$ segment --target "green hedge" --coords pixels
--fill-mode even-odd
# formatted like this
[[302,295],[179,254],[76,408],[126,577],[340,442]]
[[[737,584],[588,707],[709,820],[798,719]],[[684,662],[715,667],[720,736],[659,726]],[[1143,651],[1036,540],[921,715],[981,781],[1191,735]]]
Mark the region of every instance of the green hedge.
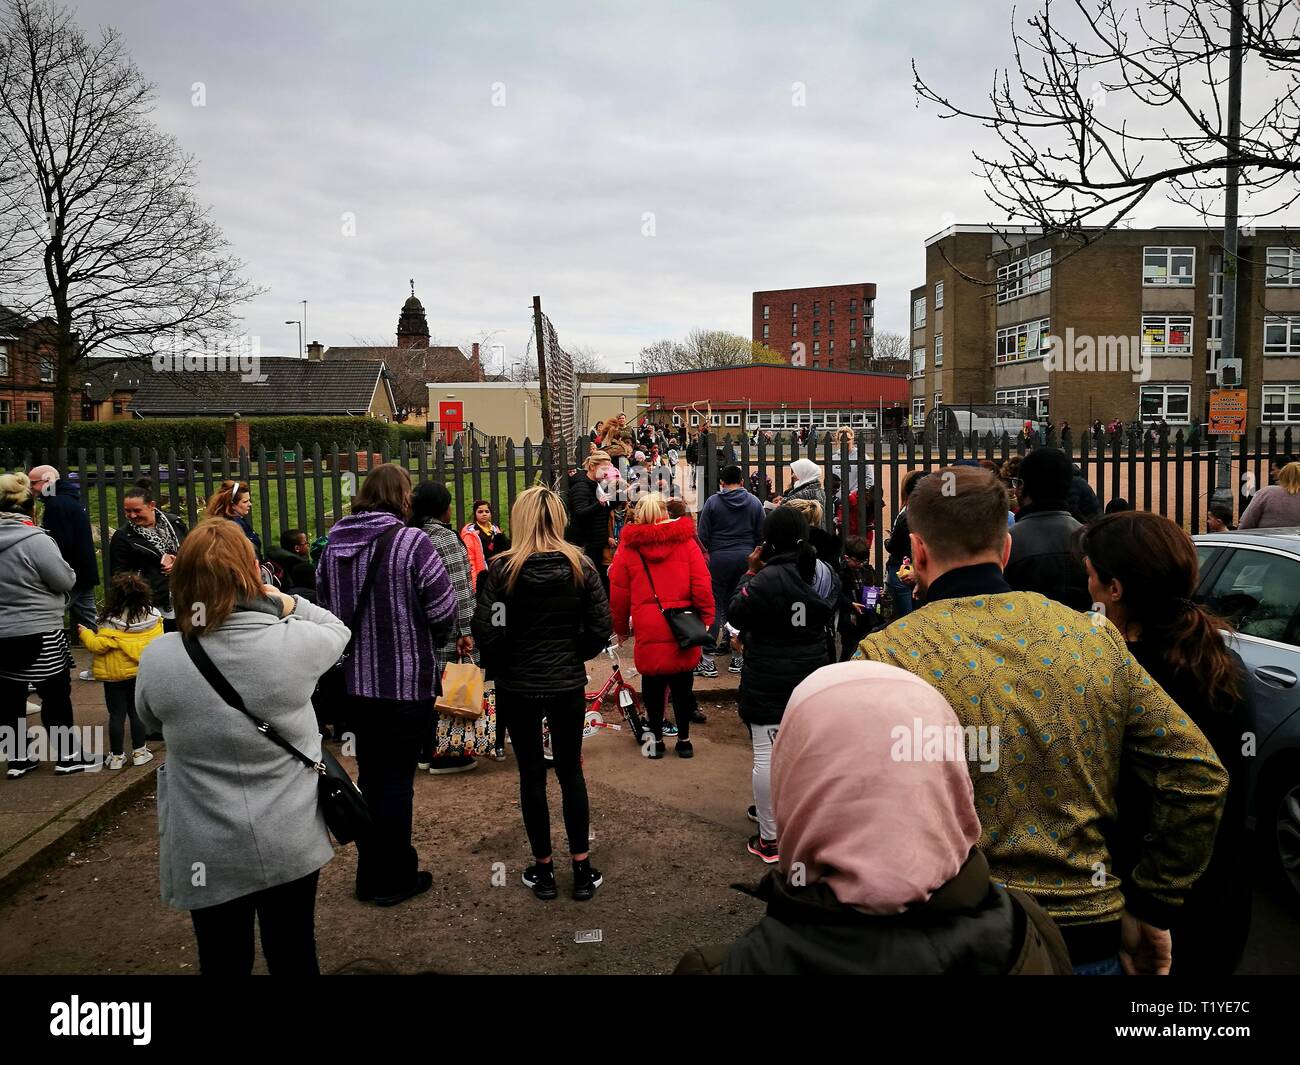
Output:
[[[225,446],[226,420],[219,418],[188,418],[180,419],[141,419],[103,422],[73,422],[69,427],[68,450],[73,453],[80,447],[92,452],[101,446],[111,455],[112,449],[120,447],[125,455],[137,447],[145,456],[153,449],[164,455],[172,447],[179,453],[195,454],[206,448],[217,456]],[[262,448],[273,449],[301,445],[308,453],[317,443],[324,451],[336,443],[340,448],[369,447],[378,451],[386,444],[394,455],[413,427],[397,426],[375,418],[331,417],[287,417],[247,418],[254,457]],[[52,456],[54,432],[51,423],[18,423],[0,427],[0,451],[31,454],[33,458]],[[423,438],[423,430],[414,429],[414,438]]]

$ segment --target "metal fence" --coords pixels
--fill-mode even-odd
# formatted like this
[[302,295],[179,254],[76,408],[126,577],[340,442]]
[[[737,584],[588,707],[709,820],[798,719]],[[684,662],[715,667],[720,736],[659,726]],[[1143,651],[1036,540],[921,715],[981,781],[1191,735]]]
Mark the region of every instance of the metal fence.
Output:
[[[11,471],[49,462],[79,487],[96,532],[105,579],[108,575],[107,545],[120,520],[122,494],[141,476],[150,476],[161,504],[192,526],[200,518],[207,499],[225,479],[237,478],[249,485],[254,503],[251,519],[268,547],[284,529],[302,529],[313,537],[325,532],[342,513],[370,467],[378,462],[399,461],[418,484],[430,479],[446,482],[453,496],[453,516],[459,526],[471,520],[474,500],[486,499],[502,521],[519,492],[533,484],[548,484],[565,494],[588,448],[584,440],[571,455],[557,456],[549,443],[502,444],[404,442],[397,453],[299,446],[255,453],[199,452],[81,449],[52,454],[0,452],[0,466]],[[852,529],[884,531],[897,511],[901,476],[910,469],[933,470],[965,458],[1000,463],[1044,444],[1066,449],[1103,504],[1123,495],[1134,507],[1166,515],[1193,533],[1201,531],[1215,483],[1216,446],[1202,434],[1133,432],[1035,437],[944,437],[862,431],[850,437],[814,436],[803,442],[700,434],[695,469],[682,460],[674,473],[673,491],[694,511],[717,490],[720,469],[734,462],[764,500],[788,488],[790,462],[809,457],[821,467],[827,492],[825,527],[845,539]],[[1291,429],[1260,431],[1233,444],[1232,471],[1235,504],[1243,507],[1254,487],[1269,483],[1268,465],[1290,461],[1295,452]],[[873,549],[878,568],[883,562],[883,536],[876,535]],[[853,486],[872,486],[850,499]]]

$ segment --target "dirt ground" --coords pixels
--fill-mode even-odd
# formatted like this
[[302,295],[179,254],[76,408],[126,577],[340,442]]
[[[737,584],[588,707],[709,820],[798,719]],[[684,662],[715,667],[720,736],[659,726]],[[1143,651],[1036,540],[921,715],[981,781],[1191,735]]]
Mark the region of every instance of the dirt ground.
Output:
[[[322,970],[394,973],[658,974],[670,972],[690,944],[731,941],[761,917],[761,904],[729,888],[732,883],[757,881],[767,869],[743,849],[752,826],[743,813],[750,800],[749,741],[731,706],[702,705],[711,720],[693,730],[696,758],[646,761],[626,734],[601,733],[587,740],[584,753],[592,811],[592,859],[607,879],[589,904],[569,899],[568,869],[560,862],[560,898],[543,904],[518,882],[529,857],[519,812],[516,763],[483,761],[474,772],[439,778],[417,773],[415,842],[424,866],[434,872],[434,886],[427,894],[392,909],[379,909],[352,898],[356,849],[343,847],[323,870],[318,900],[317,933]],[[0,905],[0,974],[196,974],[197,960],[188,914],[168,909],[159,900],[156,810],[152,791],[107,823],[93,839]],[[1251,940],[1240,972],[1267,974],[1300,973],[1300,915],[1257,890]],[[552,829],[559,859],[564,856],[557,785],[551,784]],[[494,863],[505,865],[505,885],[492,886]],[[600,931],[599,943],[577,943],[577,932]]]
[[[587,740],[584,753],[592,814],[592,861],[606,877],[591,903],[573,902],[566,863],[559,862],[560,899],[543,904],[519,883],[530,858],[519,812],[517,765],[483,760],[473,772],[442,778],[417,773],[415,842],[424,866],[435,875],[428,894],[388,910],[354,900],[355,847],[341,848],[323,871],[318,899],[317,934],[322,971],[329,973],[351,966],[397,973],[666,973],[693,943],[726,942],[761,917],[761,904],[729,888],[734,881],[756,881],[768,868],[747,853],[743,844],[752,827],[744,812],[750,801],[749,740],[733,708],[702,705],[710,722],[693,730],[694,760],[676,758],[648,761],[625,733],[601,733]],[[93,840],[0,906],[0,972],[36,974],[196,973],[197,959],[188,914],[164,907],[159,898],[156,809],[152,792],[105,825]],[[565,855],[558,786],[551,780],[551,812],[557,859]],[[575,943],[576,932],[600,930],[601,943]],[[505,885],[492,886],[494,862],[505,865]]]

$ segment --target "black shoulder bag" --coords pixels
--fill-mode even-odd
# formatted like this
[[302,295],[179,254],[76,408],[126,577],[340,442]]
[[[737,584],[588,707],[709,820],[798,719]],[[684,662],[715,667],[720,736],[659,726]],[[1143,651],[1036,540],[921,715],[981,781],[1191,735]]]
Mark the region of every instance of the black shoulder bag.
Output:
[[700,616],[690,607],[665,608],[657,595],[645,555],[637,553],[641,560],[655,601],[665,620],[672,635],[681,649],[703,646],[712,641],[710,635]]
[[318,690],[327,709],[334,712],[346,696],[345,679],[345,664],[351,656],[357,633],[356,625],[362,617],[368,604],[373,581],[392,541],[403,526],[398,523],[379,537],[367,568],[352,614],[349,618],[340,618],[349,629],[351,635],[339,659],[318,680]]
[[318,774],[318,792],[320,807],[329,831],[342,846],[351,843],[371,827],[371,818],[364,797],[347,772],[322,743],[320,760],[309,758],[279,734],[270,723],[251,713],[238,693],[216,667],[196,637],[184,636],[183,644],[192,661],[219,696],[231,707],[247,716],[261,733]]

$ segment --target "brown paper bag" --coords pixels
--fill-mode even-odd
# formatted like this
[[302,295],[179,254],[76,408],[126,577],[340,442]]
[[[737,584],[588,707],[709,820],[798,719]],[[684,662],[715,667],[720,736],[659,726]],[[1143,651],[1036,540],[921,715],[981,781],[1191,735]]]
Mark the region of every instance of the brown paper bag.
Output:
[[476,719],[482,715],[483,707],[485,676],[483,670],[472,663],[447,663],[442,680],[442,693],[436,700],[435,707],[438,712],[459,718]]

